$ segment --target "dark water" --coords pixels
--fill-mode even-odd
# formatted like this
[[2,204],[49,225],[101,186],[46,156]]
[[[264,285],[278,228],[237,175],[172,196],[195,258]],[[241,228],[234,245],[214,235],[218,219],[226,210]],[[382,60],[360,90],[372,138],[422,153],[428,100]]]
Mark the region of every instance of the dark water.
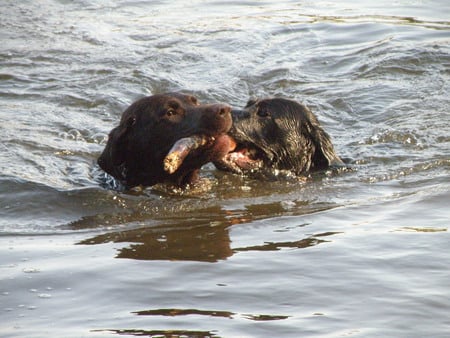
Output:
[[[307,2],[271,1],[226,2],[222,1],[6,1],[0,6],[0,335],[4,337],[364,337],[448,337],[450,333],[450,208],[450,6],[448,1]],[[222,173],[207,164],[202,173],[213,182],[210,190],[202,194],[173,195],[159,189],[148,189],[142,194],[124,194],[101,187],[101,173],[94,164],[103,147],[108,133],[130,102],[146,94],[186,89],[205,102],[221,101],[241,107],[250,96],[285,96],[308,103],[332,137],[338,153],[357,169],[352,173],[319,176],[305,184],[284,181],[262,182]]]

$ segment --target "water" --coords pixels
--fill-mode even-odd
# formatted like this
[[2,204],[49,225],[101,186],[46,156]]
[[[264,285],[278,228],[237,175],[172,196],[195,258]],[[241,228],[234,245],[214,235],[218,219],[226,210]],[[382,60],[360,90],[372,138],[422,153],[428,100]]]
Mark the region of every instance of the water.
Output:
[[[1,337],[113,337],[118,336],[175,337],[448,337],[450,331],[449,212],[450,186],[450,6],[447,1],[310,2],[270,1],[227,2],[217,1],[5,1],[0,8],[0,324]],[[139,194],[125,194],[103,188],[95,160],[103,149],[109,130],[118,122],[121,112],[135,99],[153,93],[185,89],[206,102],[226,102],[239,107],[251,96],[286,96],[309,104],[331,136],[338,153],[355,167],[356,171],[333,176],[320,176],[307,183],[257,181],[219,172],[207,164],[202,173],[213,182],[210,190],[201,194],[172,194],[156,187]]]

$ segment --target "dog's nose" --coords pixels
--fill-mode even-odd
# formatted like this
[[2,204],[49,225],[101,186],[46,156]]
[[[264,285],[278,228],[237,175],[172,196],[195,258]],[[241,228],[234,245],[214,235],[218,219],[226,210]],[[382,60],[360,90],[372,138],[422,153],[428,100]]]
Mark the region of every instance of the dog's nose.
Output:
[[231,128],[232,123],[231,108],[229,105],[221,103],[215,103],[207,106],[201,118],[201,124],[204,129],[206,134],[214,134],[226,132]]
[[219,115],[222,116],[226,115],[231,113],[231,107],[225,104],[214,104],[212,107],[212,111],[213,109],[214,113]]

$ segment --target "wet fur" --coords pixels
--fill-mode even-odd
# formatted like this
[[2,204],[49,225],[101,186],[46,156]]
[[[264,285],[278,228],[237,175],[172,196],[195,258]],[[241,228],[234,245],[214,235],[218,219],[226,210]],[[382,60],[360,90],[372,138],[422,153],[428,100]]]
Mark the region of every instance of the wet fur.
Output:
[[178,170],[172,174],[167,173],[162,166],[164,158],[175,142],[182,138],[198,134],[213,136],[227,132],[231,126],[230,106],[220,104],[201,105],[194,96],[177,93],[169,93],[145,97],[133,103],[122,115],[119,125],[110,132],[108,141],[103,152],[98,160],[99,166],[106,172],[118,180],[127,188],[140,185],[147,186],[165,182],[181,186],[197,181],[199,168],[204,164],[213,160],[219,150],[211,146],[196,151],[189,155]]
[[243,110],[232,110],[233,126],[229,134],[242,146],[254,149],[263,160],[262,169],[271,170],[275,169],[290,171],[297,175],[305,175],[312,171],[322,170],[332,167],[344,166],[343,162],[335,152],[330,136],[324,130],[315,116],[305,105],[292,100],[281,98],[269,98],[271,99],[250,100]]

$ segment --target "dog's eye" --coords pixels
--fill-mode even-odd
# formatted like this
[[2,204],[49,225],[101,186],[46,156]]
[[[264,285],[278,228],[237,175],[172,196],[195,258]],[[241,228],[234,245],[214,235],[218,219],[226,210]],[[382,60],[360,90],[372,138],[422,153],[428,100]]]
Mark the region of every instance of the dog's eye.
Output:
[[260,108],[262,109],[258,109],[258,110],[256,114],[260,117],[269,117],[270,115],[269,111],[265,109]]
[[170,117],[176,115],[176,111],[173,109],[171,108],[166,111],[166,116]]

